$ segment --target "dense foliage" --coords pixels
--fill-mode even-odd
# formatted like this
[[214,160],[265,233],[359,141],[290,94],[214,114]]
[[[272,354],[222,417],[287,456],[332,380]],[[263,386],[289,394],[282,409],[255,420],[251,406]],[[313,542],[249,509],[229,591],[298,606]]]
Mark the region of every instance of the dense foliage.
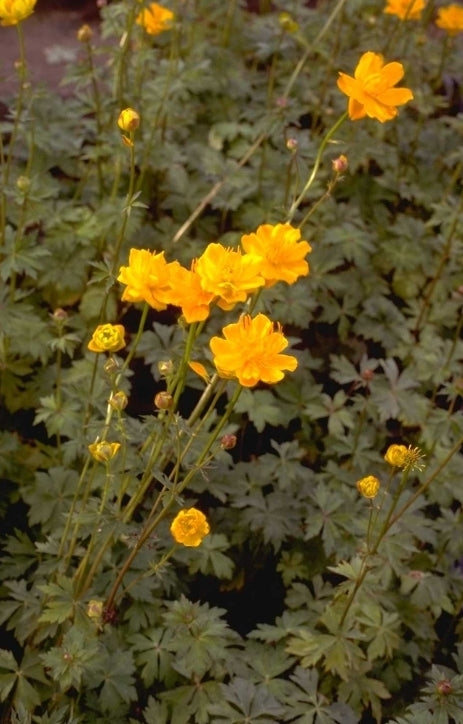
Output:
[[[463,602],[462,471],[463,419],[462,118],[462,6],[432,0],[262,1],[252,10],[243,0],[165,0],[164,4],[118,0],[102,7],[98,33],[85,25],[79,32],[80,52],[62,78],[69,92],[53,94],[30,84],[22,32],[34,7],[33,0],[0,1],[0,20],[18,29],[18,89],[0,126],[0,352],[2,521],[0,695],[6,723],[271,724],[463,724],[463,651],[460,615]],[[271,242],[279,263],[264,258]]]

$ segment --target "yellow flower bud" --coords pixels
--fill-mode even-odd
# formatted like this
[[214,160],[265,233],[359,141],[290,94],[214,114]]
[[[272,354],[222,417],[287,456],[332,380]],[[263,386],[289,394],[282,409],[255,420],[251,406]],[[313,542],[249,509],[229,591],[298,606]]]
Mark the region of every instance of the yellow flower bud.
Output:
[[359,492],[362,496],[369,499],[373,499],[378,494],[380,487],[380,481],[375,476],[371,475],[363,478],[357,481],[356,485]]
[[19,191],[23,193],[27,193],[29,191],[31,183],[29,177],[22,175],[17,178],[16,185]]
[[83,24],[77,32],[77,40],[82,43],[88,42],[92,39],[93,35],[93,29],[87,24]]
[[127,108],[122,110],[118,118],[117,122],[122,131],[126,132],[130,132],[134,131],[139,127],[140,121],[140,117],[138,112],[131,108]]
[[105,463],[112,459],[117,453],[120,447],[120,443],[116,442],[101,441],[93,443],[88,446],[89,451],[92,456],[96,461]]
[[299,27],[298,23],[296,22],[288,12],[281,12],[278,17],[278,20],[281,28],[287,32],[291,33],[295,33],[298,31]]
[[95,600],[91,599],[88,604],[86,610],[87,616],[98,623],[100,623],[102,618],[103,610],[103,601],[99,600]]
[[162,360],[158,362],[158,370],[160,374],[164,377],[168,377],[172,374],[174,370],[174,366],[172,360]]
[[114,410],[121,411],[127,407],[128,401],[127,395],[123,391],[119,391],[113,394],[112,394],[109,400],[109,404]]
[[199,546],[204,537],[209,534],[210,528],[205,515],[200,511],[194,508],[181,510],[177,515],[171,524],[170,531],[173,537],[177,543],[181,543],[187,547],[195,547]]
[[167,410],[172,407],[173,401],[173,396],[166,391],[161,391],[156,394],[154,399],[154,403],[157,408],[161,410]]
[[102,352],[117,352],[125,346],[125,328],[121,325],[113,325],[108,323],[108,324],[99,325],[93,334],[92,338],[88,344],[88,350],[99,353]]
[[348,160],[345,155],[341,154],[340,156],[332,160],[332,167],[334,172],[338,174],[344,173],[348,167]]

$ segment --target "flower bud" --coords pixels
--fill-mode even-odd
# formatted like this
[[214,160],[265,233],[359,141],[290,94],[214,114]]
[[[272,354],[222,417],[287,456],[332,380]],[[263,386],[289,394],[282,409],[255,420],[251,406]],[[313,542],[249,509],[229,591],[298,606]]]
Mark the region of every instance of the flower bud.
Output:
[[93,620],[97,623],[101,623],[103,611],[103,601],[91,599],[87,605],[86,613],[89,618]]
[[29,191],[31,183],[30,178],[24,175],[20,175],[17,179],[16,181],[16,185],[17,189],[23,193],[27,193]]
[[286,148],[293,153],[297,151],[298,147],[298,142],[296,138],[291,137],[287,139],[286,144]]
[[109,404],[114,410],[121,411],[127,407],[128,401],[127,395],[121,390],[111,395],[109,400]]
[[155,395],[154,399],[154,403],[157,408],[161,410],[167,410],[171,408],[173,403],[173,398],[171,394],[166,391],[160,391]]
[[380,487],[380,481],[375,476],[371,475],[363,478],[357,481],[356,485],[359,492],[363,497],[370,499],[374,498],[378,494]]
[[126,132],[130,132],[134,131],[139,127],[140,121],[140,116],[133,108],[127,108],[122,110],[118,118],[117,122],[122,131]]
[[66,322],[68,318],[68,314],[65,310],[61,308],[57,308],[53,313],[51,316],[53,320],[57,325],[61,326]]
[[111,376],[116,373],[119,369],[119,365],[116,359],[112,357],[110,357],[105,363],[103,368],[105,373],[110,376]]
[[221,439],[220,442],[220,447],[224,450],[229,450],[233,449],[236,445],[237,441],[237,439],[236,435],[232,434],[224,434]]
[[437,685],[437,690],[440,695],[448,696],[448,695],[452,693],[453,689],[453,687],[450,681],[446,679],[439,681]]
[[332,165],[333,171],[337,174],[343,173],[347,170],[348,166],[348,160],[346,156],[342,154],[338,158],[332,160]]
[[298,31],[299,27],[298,23],[296,22],[288,12],[281,12],[278,17],[278,20],[281,28],[287,32],[291,33],[295,33]]
[[367,382],[371,381],[374,377],[374,371],[368,368],[366,368],[366,369],[362,371],[361,376],[364,381]]
[[117,352],[125,346],[125,330],[123,325],[113,325],[108,323],[108,324],[99,325],[93,333],[92,338],[88,344],[88,350],[99,353],[104,352]]
[[172,360],[162,360],[158,362],[158,370],[160,374],[164,377],[168,377],[172,374],[174,367]]
[[82,43],[87,43],[92,39],[93,35],[93,29],[87,24],[83,24],[77,32],[77,40]]

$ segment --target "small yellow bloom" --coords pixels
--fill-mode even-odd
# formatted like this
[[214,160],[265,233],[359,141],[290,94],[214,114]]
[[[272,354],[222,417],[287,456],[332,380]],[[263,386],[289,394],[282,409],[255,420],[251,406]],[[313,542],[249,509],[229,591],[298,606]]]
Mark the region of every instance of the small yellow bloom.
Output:
[[87,43],[92,39],[93,35],[93,29],[87,24],[83,24],[77,32],[77,40],[82,43]]
[[384,10],[385,14],[390,14],[398,16],[402,20],[407,20],[411,19],[415,20],[420,18],[423,10],[426,4],[425,0],[387,0],[387,4]]
[[457,4],[453,4],[448,6],[438,9],[436,23],[437,26],[452,35],[456,34],[463,31],[463,7]]
[[379,491],[380,487],[380,482],[376,476],[370,475],[359,480],[356,484],[358,490],[361,495],[366,498],[371,499],[375,498]]
[[281,12],[278,17],[278,21],[281,28],[287,32],[294,34],[299,30],[299,26],[292,16],[287,12]]
[[419,470],[423,469],[424,465],[421,461],[423,455],[417,447],[413,448],[409,446],[394,444],[389,446],[384,456],[385,461],[394,467],[411,470],[415,469]]
[[156,3],[151,3],[149,7],[140,12],[136,19],[137,24],[141,25],[149,35],[157,35],[171,28],[173,22],[175,17],[174,13],[170,10]]
[[210,527],[204,514],[196,508],[182,509],[174,519],[170,527],[170,531],[176,542],[188,547],[196,547],[200,545],[204,537],[208,535],[210,531]]
[[125,328],[121,325],[114,325],[107,323],[108,324],[99,325],[94,332],[92,337],[88,345],[88,350],[99,353],[104,352],[117,352],[125,346]]
[[349,97],[348,113],[351,120],[358,120],[367,116],[383,122],[390,120],[397,115],[397,107],[404,104],[413,99],[413,94],[410,89],[393,87],[403,78],[404,70],[402,63],[394,62],[385,64],[382,55],[369,51],[362,55],[354,73],[354,78],[341,72],[337,82],[338,88]]
[[195,270],[200,279],[201,287],[205,293],[209,293],[215,298],[219,307],[225,310],[231,310],[236,303],[246,301],[248,295],[264,285],[265,281],[261,273],[262,261],[260,257],[252,254],[242,254],[240,250],[235,250],[223,247],[220,243],[210,243],[196,263]]
[[213,337],[210,341],[210,347],[214,356],[214,364],[220,376],[226,378],[236,377],[243,387],[253,387],[261,381],[265,383],[273,384],[284,378],[284,370],[294,371],[297,366],[297,359],[290,355],[280,353],[289,345],[278,324],[275,329],[275,324],[262,313],[253,318],[248,315],[242,315],[238,322],[227,325],[223,330],[224,339],[220,337]]
[[299,229],[293,227],[288,223],[280,223],[275,225],[265,224],[258,227],[255,233],[243,235],[241,239],[242,246],[246,253],[259,257],[261,261],[260,273],[265,278],[265,287],[270,287],[280,280],[292,284],[301,276],[306,276],[309,272],[309,266],[305,258],[307,254],[311,252],[311,247],[307,241],[301,240],[301,233]]
[[101,624],[104,606],[103,601],[99,600],[91,599],[87,605],[87,609],[86,610],[87,616],[98,624]]
[[129,107],[121,111],[117,121],[118,125],[122,131],[126,132],[130,132],[134,131],[139,127],[140,123],[140,117],[138,113],[134,109]]
[[120,448],[121,444],[117,442],[100,441],[102,442],[96,442],[89,445],[88,448],[91,455],[96,461],[105,463],[110,461],[117,453]]
[[0,25],[7,26],[15,25],[25,19],[33,13],[37,0],[0,0]]

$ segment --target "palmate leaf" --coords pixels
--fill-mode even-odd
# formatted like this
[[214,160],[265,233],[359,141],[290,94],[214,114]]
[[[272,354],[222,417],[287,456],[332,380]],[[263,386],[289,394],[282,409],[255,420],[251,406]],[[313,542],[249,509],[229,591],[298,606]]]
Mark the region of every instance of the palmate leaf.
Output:
[[209,724],[211,705],[221,698],[220,685],[215,681],[208,681],[204,682],[198,681],[193,685],[181,686],[160,694],[159,697],[162,701],[168,703],[171,713],[169,724],[201,724]]
[[220,703],[214,704],[210,707],[211,717],[210,724],[241,724],[245,721],[250,723],[255,722],[259,724],[280,724],[285,713],[284,707],[269,693],[264,685],[256,685],[246,679],[235,677],[228,685],[221,684],[222,699]]
[[291,724],[357,724],[358,720],[351,708],[346,704],[340,702],[330,703],[326,696],[318,691],[319,675],[316,669],[305,670],[299,666],[290,678],[292,685],[286,703],[294,718],[290,718]]
[[33,708],[40,704],[40,697],[37,688],[37,684],[46,684],[47,680],[45,676],[44,669],[37,652],[27,647],[26,648],[20,665],[18,665],[12,653],[6,650],[0,650],[0,701],[5,701],[14,689],[13,704],[20,703],[27,709],[33,710]]

